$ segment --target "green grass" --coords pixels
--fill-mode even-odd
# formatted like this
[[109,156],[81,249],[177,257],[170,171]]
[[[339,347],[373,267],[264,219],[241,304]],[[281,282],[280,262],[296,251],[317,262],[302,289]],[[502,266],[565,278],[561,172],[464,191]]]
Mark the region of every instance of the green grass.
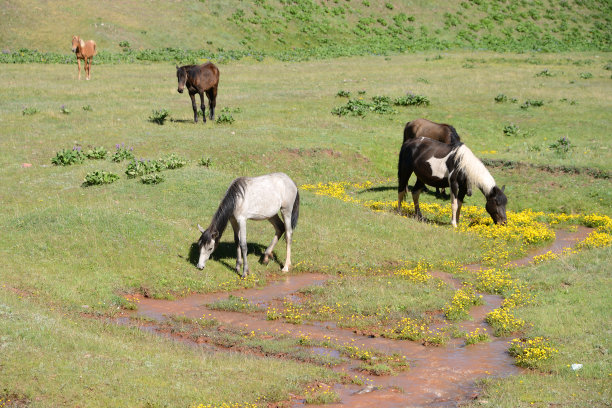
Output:
[[[278,401],[314,378],[332,378],[328,372],[287,363],[213,355],[204,357],[195,351],[127,328],[79,317],[82,310],[110,317],[127,304],[123,294],[139,292],[162,298],[262,283],[281,270],[277,262],[264,267],[256,262],[274,234],[269,223],[248,222],[249,262],[255,279],[244,284],[234,272],[235,248],[229,230],[203,272],[194,268],[192,245],[199,235],[195,224],[207,225],[230,181],[239,176],[284,171],[300,184],[334,181],[381,181],[374,190],[357,192],[360,198],[395,200],[397,155],[405,122],[420,117],[450,123],[478,156],[540,165],[586,167],[607,172],[612,171],[609,138],[612,102],[609,72],[603,68],[610,54],[582,53],[543,55],[450,52],[437,59],[437,52],[385,57],[362,57],[297,63],[244,61],[221,66],[218,107],[241,108],[234,124],[194,123],[188,96],[177,94],[174,64],[93,65],[91,81],[75,81],[75,67],[60,65],[3,65],[0,74],[0,195],[2,199],[0,255],[4,261],[0,273],[1,311],[19,316],[0,328],[15,349],[3,363],[1,382],[10,392],[25,396],[38,405],[99,405],[189,404],[204,401],[253,401],[257,394]],[[478,239],[445,226],[427,224],[301,191],[300,221],[294,236],[292,259],[298,271],[313,270],[332,273],[374,269],[399,261],[476,261],[484,254]],[[489,167],[498,184],[506,184],[510,210],[525,209],[612,214],[612,197],[608,180],[583,174],[552,173],[527,166],[512,168]],[[126,176],[127,161],[94,160],[69,166],[52,166],[51,159],[62,149],[103,147],[112,153],[117,143],[133,147],[136,158],[155,159],[174,153],[188,161],[184,167],[163,173],[166,181],[150,187]],[[400,282],[389,291],[383,278],[375,286],[361,276],[341,283],[364,296],[348,309],[369,312],[389,306],[415,317],[450,300],[450,295]],[[332,116],[331,110],[341,102],[336,93],[343,88],[355,95],[399,97],[411,92],[429,97],[430,106],[400,107],[394,115],[369,114],[364,118]],[[90,188],[80,187],[87,173],[98,170],[121,175],[113,184]],[[516,104],[494,102],[499,92],[523,100],[545,100],[543,107],[524,110]],[[546,147],[564,135],[577,147],[562,157]],[[162,127],[147,121],[152,109],[168,109],[173,115]],[[529,138],[508,138],[502,130],[509,121],[532,133]],[[564,340],[568,333],[556,334],[533,316],[524,316],[545,334]],[[164,395],[137,387],[142,376],[151,376],[150,387],[173,390]],[[601,327],[602,308],[585,316],[585,326]],[[260,382],[250,379],[269,366],[283,373],[282,381],[262,374]],[[83,395],[78,374],[87,369],[85,377],[96,389]],[[228,393],[212,400],[211,375]],[[467,204],[484,205],[483,195],[476,191]],[[91,363],[81,364],[85,353],[105,356]],[[534,77],[546,67],[559,74],[552,77]],[[567,305],[572,310],[592,298],[587,296]],[[280,242],[275,253],[282,264],[284,244]],[[579,73],[588,70],[594,78],[579,81]],[[216,377],[213,361],[228,371]],[[212,167],[199,166],[201,157],[211,158]],[[443,202],[428,194],[421,195],[424,202]],[[36,115],[23,115],[25,106],[38,109]],[[330,292],[328,304],[345,295]],[[181,378],[175,388],[167,384],[168,378]],[[19,299],[12,289],[32,294]],[[62,104],[72,111],[68,116],[60,111]],[[564,98],[578,101],[574,106],[560,100]],[[577,263],[577,275],[587,267]],[[36,368],[38,382],[30,381]],[[249,363],[246,375],[237,375]],[[59,384],[70,385],[61,394]]]
[[[494,405],[502,407],[543,407],[558,404],[565,407],[608,406],[612,396],[610,392],[612,365],[608,352],[612,346],[610,334],[612,327],[609,316],[612,305],[609,289],[612,283],[609,271],[609,264],[612,253],[610,248],[592,250],[516,271],[515,276],[526,283],[536,298],[535,304],[517,309],[516,315],[534,325],[526,334],[531,337],[538,336],[548,337],[559,352],[551,359],[542,363],[541,371],[504,379],[486,381],[484,398]],[[575,363],[583,364],[583,369],[574,372],[569,366]]]
[[[217,56],[222,59],[253,55],[256,59],[269,54],[281,59],[323,58],[336,56],[381,54],[428,49],[435,50],[454,48],[486,49],[500,51],[532,51],[610,50],[611,41],[609,16],[612,10],[608,1],[597,1],[546,3],[540,1],[504,2],[485,0],[459,2],[446,0],[436,2],[396,0],[388,7],[382,2],[330,2],[311,0],[263,0],[251,3],[217,0],[178,2],[151,1],[146,4],[122,2],[109,7],[93,0],[57,1],[51,6],[40,0],[27,0],[18,2],[4,2],[4,21],[0,28],[3,46],[15,51],[23,48],[60,53],[54,60],[61,62],[75,59],[70,55],[70,41],[73,35],[97,41],[99,50],[98,61],[129,60],[139,59],[172,61]],[[49,56],[34,56],[33,63],[48,60]],[[198,54],[188,55],[182,49],[198,50]],[[34,20],[39,23],[34,26],[28,23]]]

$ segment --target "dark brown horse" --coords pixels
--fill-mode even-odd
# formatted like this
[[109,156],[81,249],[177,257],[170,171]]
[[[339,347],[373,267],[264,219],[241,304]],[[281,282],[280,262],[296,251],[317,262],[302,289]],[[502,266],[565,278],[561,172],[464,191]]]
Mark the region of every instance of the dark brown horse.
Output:
[[78,36],[72,36],[72,51],[76,54],[78,66],[78,79],[81,80],[81,60],[84,60],[84,67],[86,74],[86,79],[89,80],[90,78],[91,63],[93,56],[97,54],[96,44],[92,39],[86,42]]
[[204,96],[205,92],[209,100],[210,119],[214,120],[214,111],[216,104],[217,89],[219,80],[219,70],[213,63],[209,62],[201,65],[188,65],[180,67],[176,66],[177,70],[178,86],[178,92],[182,94],[186,86],[192,102],[194,117],[194,122],[197,123],[198,119],[197,105],[195,99],[195,94],[199,94],[201,103],[201,107],[203,114],[203,122],[206,123]]
[[504,187],[498,188],[492,176],[480,160],[462,143],[452,146],[430,139],[421,137],[407,140],[402,146],[399,157],[398,170],[398,211],[401,211],[401,204],[406,193],[408,180],[414,171],[417,178],[412,194],[417,218],[422,218],[418,200],[420,192],[426,184],[436,187],[450,187],[451,194],[452,222],[453,227],[457,226],[463,201],[472,185],[478,187],[486,198],[486,210],[496,224],[504,224],[506,220],[506,210],[507,199],[504,193]]
[[[453,126],[446,124],[440,124],[422,118],[418,118],[405,124],[403,142],[405,142],[409,139],[414,139],[420,137],[426,137],[449,145],[454,146],[460,143],[460,138]],[[443,194],[445,189],[443,188],[441,193],[439,188],[436,188],[436,196]]]

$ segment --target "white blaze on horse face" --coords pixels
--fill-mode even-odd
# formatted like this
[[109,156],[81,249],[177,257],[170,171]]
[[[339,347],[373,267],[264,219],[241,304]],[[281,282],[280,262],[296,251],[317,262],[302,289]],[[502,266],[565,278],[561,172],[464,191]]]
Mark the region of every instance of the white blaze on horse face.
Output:
[[450,154],[442,158],[437,158],[432,156],[432,157],[426,161],[429,163],[431,168],[432,176],[439,179],[444,179],[448,177],[448,170],[446,162]]
[[199,260],[197,266],[198,269],[203,269],[207,260],[211,257],[210,256],[214,250],[215,246],[215,241],[216,240],[212,239],[210,241],[201,246]]

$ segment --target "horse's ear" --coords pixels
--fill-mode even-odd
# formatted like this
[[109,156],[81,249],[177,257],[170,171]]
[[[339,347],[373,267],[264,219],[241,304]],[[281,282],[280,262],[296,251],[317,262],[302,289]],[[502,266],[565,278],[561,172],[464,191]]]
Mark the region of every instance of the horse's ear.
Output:
[[501,190],[503,193],[505,189],[505,185],[503,185],[501,189]]
[[215,230],[215,232],[214,230],[211,234],[211,236],[214,240],[218,240],[217,239],[219,236],[219,232]]
[[179,66],[177,64],[176,67],[177,71],[179,68]]
[[202,233],[204,233],[205,229],[204,228],[199,225],[201,224],[197,224],[198,230]]

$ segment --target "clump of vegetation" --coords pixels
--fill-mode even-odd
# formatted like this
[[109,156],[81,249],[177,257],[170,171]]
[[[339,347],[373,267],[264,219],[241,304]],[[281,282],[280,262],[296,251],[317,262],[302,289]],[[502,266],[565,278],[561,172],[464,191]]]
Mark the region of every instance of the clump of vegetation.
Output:
[[507,336],[524,328],[526,323],[524,320],[517,318],[506,308],[500,307],[487,314],[486,318],[486,322],[494,328],[496,336]]
[[533,100],[529,99],[531,100],[527,100],[522,104],[520,106],[521,109],[527,109],[530,107],[540,107],[544,105],[544,102],[541,100]]
[[350,97],[351,93],[349,91],[343,90],[341,90],[337,92],[336,96],[341,97]]
[[551,150],[560,155],[564,155],[568,153],[571,149],[573,147],[571,142],[568,138],[564,136],[564,137],[560,138],[549,146]]
[[117,144],[115,145],[116,149],[116,150],[111,157],[112,162],[120,162],[124,160],[133,160],[135,156],[134,157],[133,151],[133,147],[126,148],[124,143],[120,144],[122,145]]
[[81,107],[83,111],[89,112],[93,110],[91,106],[92,105],[85,105]]
[[151,115],[149,117],[149,121],[160,125],[163,125],[168,117],[169,117],[170,113],[167,109],[159,109],[157,110],[153,110]]
[[185,158],[179,156],[174,153],[170,154],[170,155],[160,158],[159,161],[164,168],[167,169],[175,169],[180,168],[186,165],[187,161]]
[[356,99],[352,98],[344,105],[336,107],[332,109],[332,114],[340,116],[347,116],[345,115],[358,116],[363,117],[367,115],[370,107],[370,103],[362,99]]
[[583,79],[589,79],[593,78],[593,74],[589,72],[584,72],[580,73],[580,78]]
[[84,154],[87,159],[101,160],[106,158],[108,154],[108,152],[105,148],[100,146],[101,147],[95,147],[92,149],[88,149]]
[[487,329],[482,329],[478,328],[473,331],[465,334],[465,339],[466,345],[470,345],[475,344],[481,342],[485,342],[490,341],[490,339],[486,330]]
[[553,347],[550,342],[542,337],[536,337],[532,339],[512,339],[511,346],[508,351],[515,359],[518,366],[529,368],[537,368],[541,362],[550,358],[559,351]]
[[521,131],[518,126],[513,123],[509,123],[511,124],[506,124],[503,129],[503,133],[505,136],[512,137],[518,137],[521,132]]
[[499,103],[503,103],[507,102],[508,98],[505,94],[501,93],[494,98],[495,102]]
[[141,176],[140,180],[143,184],[147,184],[149,185],[154,184],[158,184],[164,181],[165,180],[164,176],[158,173],[154,173],[152,174],[148,174]]
[[218,117],[217,116],[216,123],[219,124],[231,124],[235,122],[235,120],[231,113],[227,110],[222,110]]
[[428,106],[430,103],[429,99],[425,96],[410,93],[405,96],[399,97],[394,100],[393,104],[397,106]]
[[370,110],[376,113],[381,114],[394,114],[398,112],[391,107],[391,98],[387,96],[374,96],[372,99],[372,103],[370,107]]
[[24,107],[24,108],[22,111],[22,115],[33,115],[39,112],[39,110],[35,107]]
[[554,75],[548,70],[550,69],[545,69],[535,75],[537,77],[551,77]]
[[321,384],[317,384],[308,388],[304,394],[306,404],[313,404],[317,405],[330,404],[340,402],[340,397],[330,386]]
[[212,163],[211,158],[206,158],[202,157],[198,162],[198,164],[204,167],[210,168],[212,165]]
[[156,160],[150,160],[140,159],[138,160],[134,160],[129,163],[127,168],[125,172],[128,178],[134,178],[140,176],[161,171],[165,168],[163,164]]
[[95,170],[97,171],[90,172],[85,176],[84,185],[85,186],[99,185],[106,184],[110,184],[119,179],[119,176],[111,172],[103,171]]
[[71,113],[71,110],[64,105],[63,104],[60,108],[60,112],[64,114],[66,114],[66,115]]
[[55,157],[51,159],[52,164],[64,166],[83,163],[85,161],[86,157],[82,150],[80,146],[76,146],[71,149],[73,150],[65,149],[60,150],[62,151],[57,152]]

